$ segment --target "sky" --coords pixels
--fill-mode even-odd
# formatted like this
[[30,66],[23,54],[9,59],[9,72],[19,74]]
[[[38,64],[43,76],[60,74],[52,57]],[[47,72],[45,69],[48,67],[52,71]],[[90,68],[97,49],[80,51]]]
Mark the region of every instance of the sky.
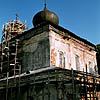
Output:
[[[59,17],[59,25],[64,28],[67,29],[77,35],[87,40],[95,45],[100,44],[100,0],[47,0],[47,9],[51,11],[56,13]],[[35,14],[40,11],[44,9],[44,4],[45,0],[0,0],[0,37],[1,39],[2,29],[2,25],[9,21],[11,21],[15,19],[16,18],[16,14],[20,15],[19,16],[18,18],[22,21],[26,21],[29,29],[33,28],[32,20]]]

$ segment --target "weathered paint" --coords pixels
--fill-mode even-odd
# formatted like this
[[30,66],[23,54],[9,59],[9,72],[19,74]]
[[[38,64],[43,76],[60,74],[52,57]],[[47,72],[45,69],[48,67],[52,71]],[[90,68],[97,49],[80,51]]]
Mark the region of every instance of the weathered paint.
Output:
[[[59,30],[58,31],[54,31],[49,25],[48,29],[50,30],[46,31],[46,29],[48,27],[41,28],[36,31],[35,30],[32,32],[25,35],[23,39],[22,48],[23,55],[22,66],[22,72],[28,71],[31,70],[38,69],[40,68],[53,66],[58,67],[64,68],[65,67],[65,69],[69,69],[74,68],[72,69],[76,70],[76,65],[75,56],[77,55],[79,56],[80,70],[81,71],[86,71],[86,64],[88,68],[88,72],[90,72],[89,69],[89,62],[91,62],[92,69],[94,70],[94,67],[97,66],[96,59],[96,52],[90,48],[88,44],[82,43],[82,41],[76,39],[68,36],[68,38],[61,35],[61,32],[64,34],[68,34]],[[62,52],[63,52],[65,59],[65,66],[61,66],[60,67],[59,53]],[[36,34],[36,35],[31,37],[32,34]],[[26,41],[25,37],[26,38],[29,37]],[[37,34],[36,33],[36,32],[41,32]],[[43,30],[44,28],[44,32]]]
[[48,32],[43,32],[45,33],[42,33],[33,37],[28,40],[24,40],[23,42],[23,46],[22,49],[23,53],[22,68],[23,66],[22,70],[23,72],[37,69],[50,66],[50,61],[49,63],[50,59],[49,56],[50,54],[49,49],[49,45]]
[[56,50],[52,49],[51,52],[51,61],[53,66],[57,65],[56,64],[56,57],[57,55],[54,51]]
[[65,60],[65,69],[69,69],[74,68],[72,69],[76,70],[76,65],[75,56],[77,55],[79,56],[80,70],[81,71],[83,71],[83,68],[85,72],[86,70],[86,64],[87,66],[87,71],[90,72],[89,66],[89,62],[91,62],[92,68],[91,68],[93,71],[94,74],[94,67],[97,66],[96,59],[96,53],[95,51],[90,49],[88,45],[87,47],[87,44],[84,45],[80,42],[74,39],[70,38],[71,39],[63,38],[63,36],[58,33],[54,32],[56,31],[50,30],[49,36],[50,42],[50,56],[51,62],[50,60],[51,64],[49,65],[53,66],[60,67],[59,64],[59,53],[61,50],[64,54]]

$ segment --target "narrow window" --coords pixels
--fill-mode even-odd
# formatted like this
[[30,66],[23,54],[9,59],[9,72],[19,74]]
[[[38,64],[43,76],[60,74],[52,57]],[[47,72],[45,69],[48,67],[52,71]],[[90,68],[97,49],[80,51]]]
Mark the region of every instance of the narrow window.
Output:
[[89,72],[92,73],[93,73],[92,64],[93,63],[89,62]]
[[76,70],[80,70],[80,68],[79,57],[78,55],[75,56],[76,64]]
[[65,68],[65,58],[63,52],[59,52],[59,66],[63,68]]

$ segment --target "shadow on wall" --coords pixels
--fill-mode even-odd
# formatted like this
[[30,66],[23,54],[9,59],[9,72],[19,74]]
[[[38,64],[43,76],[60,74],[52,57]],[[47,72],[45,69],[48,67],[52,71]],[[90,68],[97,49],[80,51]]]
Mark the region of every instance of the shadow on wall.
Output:
[[24,51],[23,52],[23,59],[22,63],[23,69],[21,69],[25,72],[31,70],[39,69],[45,67],[50,66],[49,63],[49,58],[50,60],[49,56],[50,58],[49,54],[50,56],[49,51],[50,53],[49,46],[49,40],[47,39],[45,39],[37,42],[37,46],[35,47],[38,47],[34,50],[31,48],[33,48],[35,44],[29,44],[28,49],[29,49],[28,52]]

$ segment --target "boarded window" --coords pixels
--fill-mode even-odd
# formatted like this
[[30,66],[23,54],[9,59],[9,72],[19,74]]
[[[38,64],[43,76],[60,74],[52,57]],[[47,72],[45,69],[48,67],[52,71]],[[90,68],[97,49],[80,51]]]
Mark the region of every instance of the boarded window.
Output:
[[59,52],[59,66],[63,68],[65,68],[65,60],[64,53],[63,52]]
[[75,56],[76,64],[76,70],[80,70],[80,66],[79,57],[78,55]]

